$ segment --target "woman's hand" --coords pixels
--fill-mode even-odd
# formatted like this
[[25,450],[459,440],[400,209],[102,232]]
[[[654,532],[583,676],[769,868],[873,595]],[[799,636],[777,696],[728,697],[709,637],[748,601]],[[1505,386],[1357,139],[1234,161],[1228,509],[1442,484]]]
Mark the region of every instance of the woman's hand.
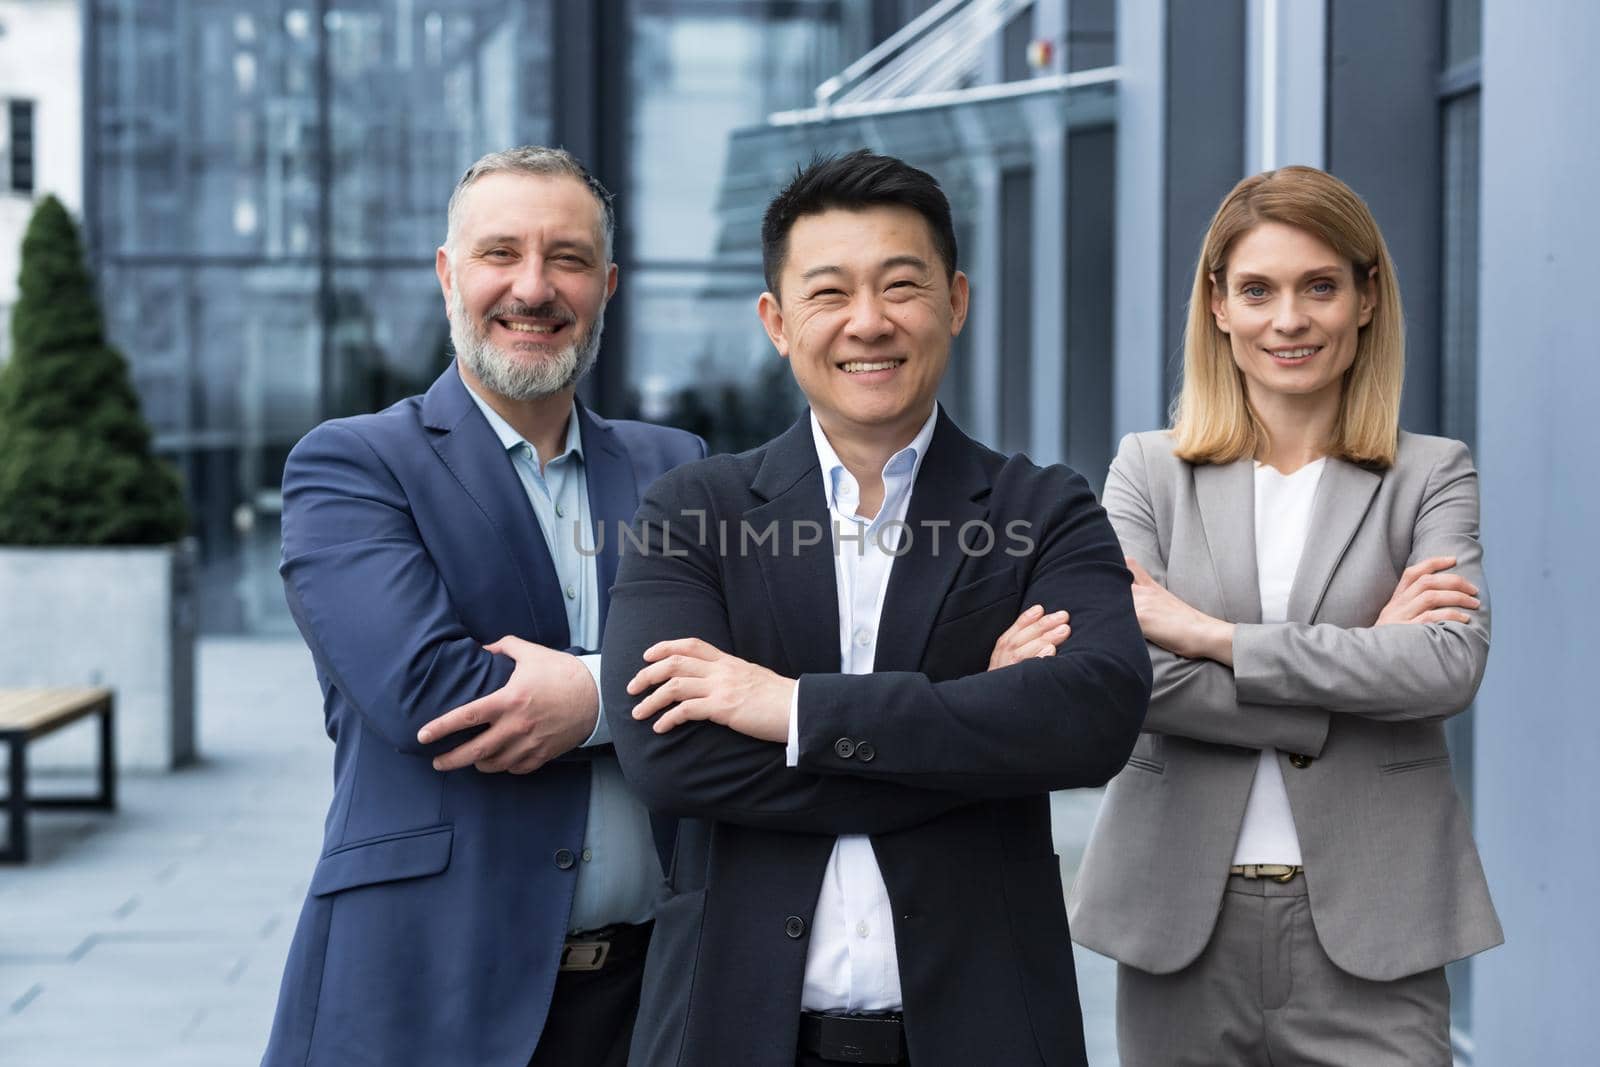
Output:
[[1132,592],[1138,621],[1147,640],[1182,657],[1192,659],[1208,658],[1232,667],[1233,624],[1210,616],[1192,607],[1155,581],[1133,557],[1125,557],[1125,562],[1133,576]]
[[998,639],[992,652],[988,671],[1012,665],[1028,658],[1054,656],[1057,647],[1070,636],[1069,615],[1065,610],[1046,614],[1042,605],[1034,605],[1023,612],[1005,633]]
[[1442,622],[1451,621],[1469,623],[1471,618],[1464,609],[1477,609],[1480,605],[1477,588],[1458,574],[1443,573],[1456,564],[1455,557],[1434,557],[1417,562],[1403,572],[1395,591],[1377,619],[1376,625]]

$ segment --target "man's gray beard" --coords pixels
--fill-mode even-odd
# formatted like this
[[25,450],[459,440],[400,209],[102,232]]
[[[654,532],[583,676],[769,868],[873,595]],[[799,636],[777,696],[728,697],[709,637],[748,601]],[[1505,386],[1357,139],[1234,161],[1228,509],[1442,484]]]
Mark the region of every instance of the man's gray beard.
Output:
[[537,399],[558,393],[577,383],[592,367],[596,359],[604,324],[604,304],[599,310],[591,327],[553,355],[540,359],[522,359],[503,351],[488,339],[488,322],[500,314],[527,314],[529,309],[512,310],[504,308],[492,309],[482,322],[474,322],[466,311],[459,286],[452,286],[450,334],[455,353],[486,388],[509,399],[522,401]]

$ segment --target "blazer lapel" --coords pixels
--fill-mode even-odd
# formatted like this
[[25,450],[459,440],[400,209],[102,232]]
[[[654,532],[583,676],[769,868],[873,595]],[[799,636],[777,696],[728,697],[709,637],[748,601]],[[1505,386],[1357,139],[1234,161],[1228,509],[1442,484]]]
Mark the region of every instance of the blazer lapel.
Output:
[[1257,572],[1254,533],[1254,465],[1252,460],[1244,459],[1227,464],[1204,464],[1193,467],[1196,497],[1210,557],[1216,576],[1226,619],[1240,623],[1257,623],[1261,622],[1259,577]]
[[1336,568],[1364,519],[1372,499],[1382,479],[1378,473],[1329,456],[1319,482],[1313,506],[1310,528],[1290,592],[1287,615],[1292,622],[1312,623]]
[[[966,523],[985,520],[990,483],[980,463],[980,448],[962,433],[941,409],[927,453],[919,469],[905,520],[909,528],[901,535],[910,538],[910,550],[893,562],[881,612],[874,662],[874,671],[919,671],[935,618],[963,562],[968,558],[955,540]],[[939,527],[938,552],[934,552],[932,523],[949,522],[949,527]],[[982,543],[969,540],[973,548]]]
[[436,381],[425,396],[422,409],[423,424],[434,432],[429,440],[435,452],[501,536],[501,540],[517,571],[537,642],[553,648],[568,648],[569,638],[564,605],[561,600],[554,566],[548,547],[510,457],[470,397],[453,363]]
[[[751,536],[762,536],[770,524],[776,523],[777,541],[752,549],[757,555],[791,673],[836,673],[840,670],[838,601],[833,553],[833,538],[819,462],[811,435],[809,412],[769,446],[751,490],[762,501],[743,515]],[[807,537],[820,532],[818,543],[796,550],[797,534],[804,530]]]
[[575,408],[579,419],[590,513],[595,532],[597,553],[595,559],[599,606],[599,629],[603,634],[609,606],[609,595],[615,580],[620,548],[621,528],[630,523],[639,503],[638,488],[633,464],[609,423],[592,414],[581,403]]

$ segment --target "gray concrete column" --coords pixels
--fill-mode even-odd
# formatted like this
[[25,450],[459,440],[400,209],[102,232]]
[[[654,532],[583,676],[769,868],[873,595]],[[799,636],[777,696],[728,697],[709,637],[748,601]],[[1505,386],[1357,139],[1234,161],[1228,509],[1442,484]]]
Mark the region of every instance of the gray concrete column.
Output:
[[1550,0],[1535,10],[1515,0],[1484,0],[1478,462],[1482,477],[1483,537],[1495,612],[1492,654],[1477,705],[1475,816],[1479,845],[1508,942],[1474,961],[1472,1036],[1477,1066],[1594,1063],[1596,1043],[1596,989],[1600,989],[1600,704],[1594,667],[1600,583],[1592,558],[1600,539],[1600,477],[1593,426],[1600,389],[1600,335],[1594,326],[1594,254],[1600,246],[1600,140],[1585,102],[1594,98],[1593,42],[1600,39],[1600,7],[1587,0]]

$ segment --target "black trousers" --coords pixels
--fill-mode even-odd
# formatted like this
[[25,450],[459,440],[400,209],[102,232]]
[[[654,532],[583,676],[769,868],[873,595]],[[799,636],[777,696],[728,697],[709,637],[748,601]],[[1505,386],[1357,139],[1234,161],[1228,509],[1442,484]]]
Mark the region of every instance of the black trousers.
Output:
[[529,1067],[626,1067],[638,1007],[649,932],[648,923],[614,939],[604,965],[597,971],[559,971],[548,1016]]
[[[824,1059],[809,1051],[801,1050],[797,1052],[796,1067],[838,1067],[841,1061],[829,1060]],[[910,1067],[909,1061],[903,1061],[898,1067]]]

